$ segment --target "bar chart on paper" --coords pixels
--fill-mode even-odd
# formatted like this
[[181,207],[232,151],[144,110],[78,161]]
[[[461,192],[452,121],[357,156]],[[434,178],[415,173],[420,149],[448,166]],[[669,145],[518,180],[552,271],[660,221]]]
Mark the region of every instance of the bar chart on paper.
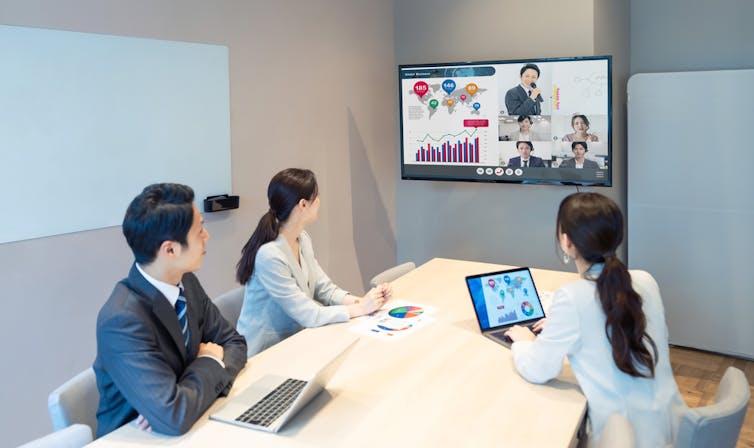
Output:
[[414,143],[415,153],[413,157],[415,163],[427,162],[432,163],[438,163],[479,164],[486,159],[486,128],[474,128],[472,129],[465,129],[456,133],[436,134],[427,133],[422,135],[414,135],[410,136]]

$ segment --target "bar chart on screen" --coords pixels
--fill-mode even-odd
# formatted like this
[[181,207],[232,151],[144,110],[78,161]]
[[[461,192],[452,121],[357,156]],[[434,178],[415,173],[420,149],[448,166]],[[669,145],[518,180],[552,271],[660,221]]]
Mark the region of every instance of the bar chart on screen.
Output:
[[479,164],[485,161],[487,157],[487,133],[486,128],[472,128],[453,133],[429,133],[413,135],[410,137],[414,143],[411,159],[415,163],[423,163],[421,162],[448,164]]

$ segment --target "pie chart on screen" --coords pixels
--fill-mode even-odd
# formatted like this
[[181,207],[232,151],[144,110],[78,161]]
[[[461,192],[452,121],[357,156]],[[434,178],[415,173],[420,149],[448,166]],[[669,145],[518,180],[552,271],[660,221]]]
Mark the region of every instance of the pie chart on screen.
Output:
[[414,306],[403,306],[401,307],[397,307],[392,309],[388,312],[389,316],[396,318],[411,318],[420,316],[424,312],[423,308]]
[[529,302],[525,301],[521,303],[521,309],[523,313],[527,316],[531,316],[534,312],[533,306]]

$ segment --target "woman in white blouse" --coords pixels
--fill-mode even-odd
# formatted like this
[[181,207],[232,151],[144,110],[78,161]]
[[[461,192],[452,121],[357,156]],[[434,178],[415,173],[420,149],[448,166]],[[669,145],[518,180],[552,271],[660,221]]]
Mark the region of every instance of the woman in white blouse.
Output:
[[629,271],[614,253],[623,239],[624,224],[622,213],[611,199],[595,193],[574,193],[563,200],[558,211],[556,232],[565,260],[573,258],[581,278],[565,285],[555,292],[551,308],[541,333],[536,337],[528,328],[516,326],[507,333],[513,339],[512,354],[517,371],[530,382],[543,383],[559,375],[566,355],[588,403],[588,432],[590,446],[597,443],[609,415],[616,413],[626,416],[633,426],[637,447],[655,447],[671,444],[676,433],[680,415],[686,407],[676,385],[670,365],[667,330],[659,288],[651,275],[643,271]]
[[305,327],[316,327],[331,323],[346,321],[350,318],[370,313],[380,308],[388,299],[392,292],[390,284],[383,284],[370,290],[364,297],[354,296],[335,285],[320,267],[314,255],[311,240],[304,227],[316,220],[320,203],[315,175],[311,170],[291,168],[275,174],[268,187],[269,210],[260,220],[256,229],[244,247],[237,268],[236,279],[245,286],[244,299],[237,327],[238,332],[246,338],[249,357],[296,333]]
[[598,138],[595,134],[591,134],[588,132],[590,125],[588,118],[584,115],[580,114],[572,115],[571,121],[571,125],[574,131],[573,133],[563,136],[562,141],[569,142],[579,141],[588,142],[597,142]]

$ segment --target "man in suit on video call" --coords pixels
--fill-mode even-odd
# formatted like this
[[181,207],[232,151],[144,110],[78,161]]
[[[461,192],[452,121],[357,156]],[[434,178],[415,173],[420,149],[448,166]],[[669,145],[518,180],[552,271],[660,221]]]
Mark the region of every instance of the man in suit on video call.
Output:
[[507,166],[512,167],[546,167],[542,159],[531,155],[532,151],[534,150],[533,143],[529,141],[517,141],[516,145],[519,155],[510,159]]
[[564,168],[589,169],[600,169],[599,164],[595,161],[586,159],[585,155],[588,150],[588,146],[586,142],[572,142],[571,147],[575,157],[563,160],[559,167]]
[[97,355],[93,366],[96,376],[100,399],[97,414],[97,437],[105,435],[135,418],[138,428],[173,435],[184,434],[220,395],[227,395],[237,374],[245,366],[247,349],[245,340],[223,317],[204,291],[193,272],[200,268],[209,236],[197,207],[193,205],[194,193],[190,187],[177,184],[157,184],[146,187],[129,205],[123,223],[123,233],[136,259],[127,277],[118,283],[99,313],[97,321]]
[[541,89],[535,85],[540,75],[540,70],[538,66],[534,64],[526,64],[520,71],[520,84],[508,90],[505,96],[505,103],[508,115],[541,115],[541,103],[543,99],[541,95]]

